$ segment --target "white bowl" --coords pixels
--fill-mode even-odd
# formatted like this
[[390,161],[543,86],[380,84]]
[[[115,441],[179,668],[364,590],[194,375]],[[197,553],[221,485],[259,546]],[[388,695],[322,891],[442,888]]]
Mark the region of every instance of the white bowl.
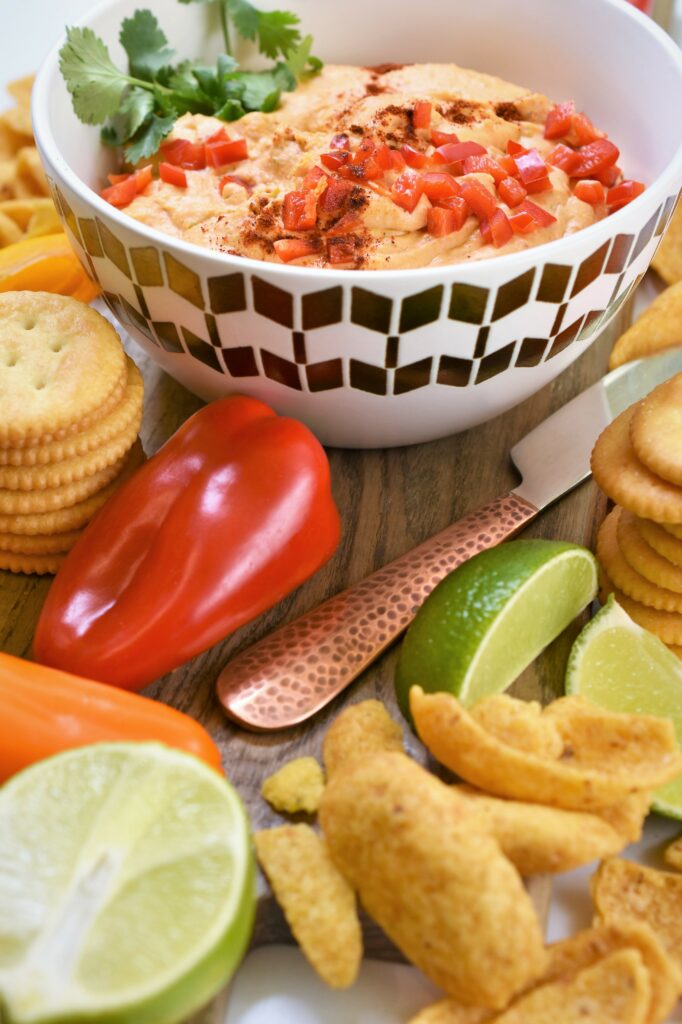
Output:
[[[560,100],[572,98],[620,145],[626,175],[646,182],[647,190],[627,207],[582,231],[545,245],[467,265],[392,271],[341,271],[278,265],[216,253],[168,237],[135,221],[96,196],[113,158],[99,144],[97,131],[78,122],[58,69],[57,48],[45,61],[35,85],[33,109],[36,138],[62,217],[85,267],[101,283],[107,302],[124,327],[166,371],[206,400],[236,391],[254,395],[309,424],[325,444],[352,447],[383,447],[421,442],[468,428],[512,407],[545,385],[584,351],[645,273],[676,202],[682,179],[682,54],[661,29],[622,0],[526,0],[521,5],[499,0],[452,5],[451,0],[422,0],[408,20],[390,0],[286,0],[315,38],[315,51],[330,62],[375,64],[386,61],[452,61],[506,78]],[[180,55],[213,57],[219,49],[219,33],[204,5],[147,0]],[[107,0],[84,21],[106,40],[115,61],[125,62],[117,39],[120,23],[142,0]],[[281,7],[281,0],[263,0],[261,7]]]

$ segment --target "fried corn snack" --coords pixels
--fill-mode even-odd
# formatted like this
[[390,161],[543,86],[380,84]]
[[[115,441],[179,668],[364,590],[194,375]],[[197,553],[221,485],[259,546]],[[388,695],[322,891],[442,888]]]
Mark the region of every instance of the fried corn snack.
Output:
[[677,966],[678,970],[682,970],[682,876],[649,868],[620,858],[609,858],[603,862],[591,880],[591,893],[599,918],[607,924],[615,920],[620,921],[627,917],[646,922],[651,928]]
[[664,235],[663,239],[652,261],[652,266],[668,285],[672,285],[682,279],[682,207],[678,204]]
[[569,980],[561,979],[538,987],[517,1001],[509,1010],[491,1019],[497,1024],[576,1024],[591,1020],[598,1024],[647,1024],[651,995],[650,976],[639,952],[633,949],[625,949],[604,957],[593,966],[585,969]]
[[370,699],[347,707],[338,715],[326,733],[323,744],[323,760],[328,780],[342,767],[347,765],[358,759],[363,760],[376,753],[389,751],[404,752],[402,729],[389,715],[384,705],[378,700]]
[[682,769],[682,759],[671,723],[666,719],[608,712],[594,707],[581,698],[564,698],[555,702],[542,712],[557,725],[564,744],[561,759],[551,759],[514,748],[502,742],[490,733],[448,693],[425,694],[419,686],[410,690],[411,710],[418,735],[436,759],[472,785],[493,795],[568,809],[590,811],[609,806],[635,793],[649,791],[675,778]]
[[362,958],[362,935],[353,891],[331,860],[326,845],[308,825],[296,824],[257,832],[254,838],[258,860],[268,879],[293,933],[304,954],[323,981],[333,988],[346,988],[355,981]]
[[309,814],[316,814],[324,789],[324,777],[320,764],[312,757],[301,757],[288,762],[277,771],[265,779],[261,788],[261,795],[276,811],[292,814],[302,812]]
[[634,949],[639,952],[650,976],[651,992],[646,1024],[655,1024],[665,1019],[677,1003],[678,996],[682,989],[682,974],[663,946],[650,926],[643,922],[615,918],[611,923],[598,925],[548,947],[549,964],[543,979],[549,981],[573,976],[618,950]]
[[613,369],[629,361],[654,354],[682,343],[680,324],[682,317],[682,282],[673,285],[662,292],[625,333],[615,343],[609,359],[609,369]]
[[600,817],[594,814],[493,797],[467,786],[455,786],[457,793],[471,802],[472,807],[480,814],[506,856],[523,876],[570,871],[577,867],[621,851],[627,843],[626,839]]
[[481,727],[505,744],[523,751],[531,752],[541,757],[556,759],[562,755],[563,743],[555,724],[542,715],[542,706],[537,702],[528,702],[515,699],[506,694],[497,694],[489,697],[471,708],[469,713]]
[[682,836],[681,836],[667,847],[664,853],[665,862],[671,867],[682,872]]
[[408,1024],[485,1024],[495,1018],[495,1011],[477,1007],[465,1006],[450,998],[446,998],[426,1007],[409,1020]]
[[650,792],[645,791],[628,797],[611,806],[600,809],[595,813],[615,830],[626,843],[638,842],[641,837],[644,822],[649,812],[652,796]]
[[471,811],[469,802],[404,754],[388,752],[357,760],[334,773],[327,785],[320,808],[320,822],[334,862],[358,893],[364,908],[408,958],[436,984],[465,1003],[500,1009],[544,970],[545,961],[540,924],[518,873]]

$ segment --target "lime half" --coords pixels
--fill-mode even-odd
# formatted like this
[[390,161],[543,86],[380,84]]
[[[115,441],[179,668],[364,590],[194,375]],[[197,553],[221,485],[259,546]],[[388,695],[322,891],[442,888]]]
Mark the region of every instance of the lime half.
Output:
[[[682,662],[655,636],[635,623],[611,595],[606,604],[584,628],[576,640],[569,656],[565,684],[567,693],[584,695],[599,706],[611,711],[644,714],[669,718],[673,722],[679,743],[682,747]],[[657,791],[652,807],[660,813],[675,818],[682,818],[682,776]]]
[[238,795],[222,776],[192,756],[155,743],[116,743],[88,746],[42,761],[14,777],[0,791],[0,1019],[17,1024],[37,1022],[96,1022],[100,1024],[175,1024],[208,1001],[225,983],[240,960],[250,936],[254,913],[254,871],[247,817]]
[[486,696],[506,689],[519,675],[597,594],[597,568],[594,556],[586,549],[570,543],[543,540],[511,541],[481,553],[460,565],[435,588],[415,617],[403,643],[396,675],[396,688],[399,704],[408,718],[408,691],[415,683],[428,692],[448,690],[467,706]]

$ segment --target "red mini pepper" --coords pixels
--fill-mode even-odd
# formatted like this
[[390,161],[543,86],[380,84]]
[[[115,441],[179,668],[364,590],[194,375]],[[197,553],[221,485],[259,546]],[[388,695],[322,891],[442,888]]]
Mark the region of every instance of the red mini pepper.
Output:
[[201,652],[278,602],[325,563],[339,544],[339,517],[331,495],[329,467],[324,450],[304,424],[279,416],[258,400],[236,395],[211,403],[192,416],[169,441],[114,494],[77,542],[56,577],[42,611],[34,641],[35,660],[79,675],[136,690]]

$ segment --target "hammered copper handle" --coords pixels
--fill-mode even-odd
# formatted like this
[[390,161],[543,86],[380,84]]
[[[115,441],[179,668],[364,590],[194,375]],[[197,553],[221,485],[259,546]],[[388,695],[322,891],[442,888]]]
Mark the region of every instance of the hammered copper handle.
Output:
[[217,694],[227,714],[244,728],[260,731],[282,729],[304,721],[327,704],[348,685],[404,631],[434,586],[463,561],[513,535],[537,515],[538,509],[512,492],[483,506],[358,583],[252,645],[226,665],[217,681]]

